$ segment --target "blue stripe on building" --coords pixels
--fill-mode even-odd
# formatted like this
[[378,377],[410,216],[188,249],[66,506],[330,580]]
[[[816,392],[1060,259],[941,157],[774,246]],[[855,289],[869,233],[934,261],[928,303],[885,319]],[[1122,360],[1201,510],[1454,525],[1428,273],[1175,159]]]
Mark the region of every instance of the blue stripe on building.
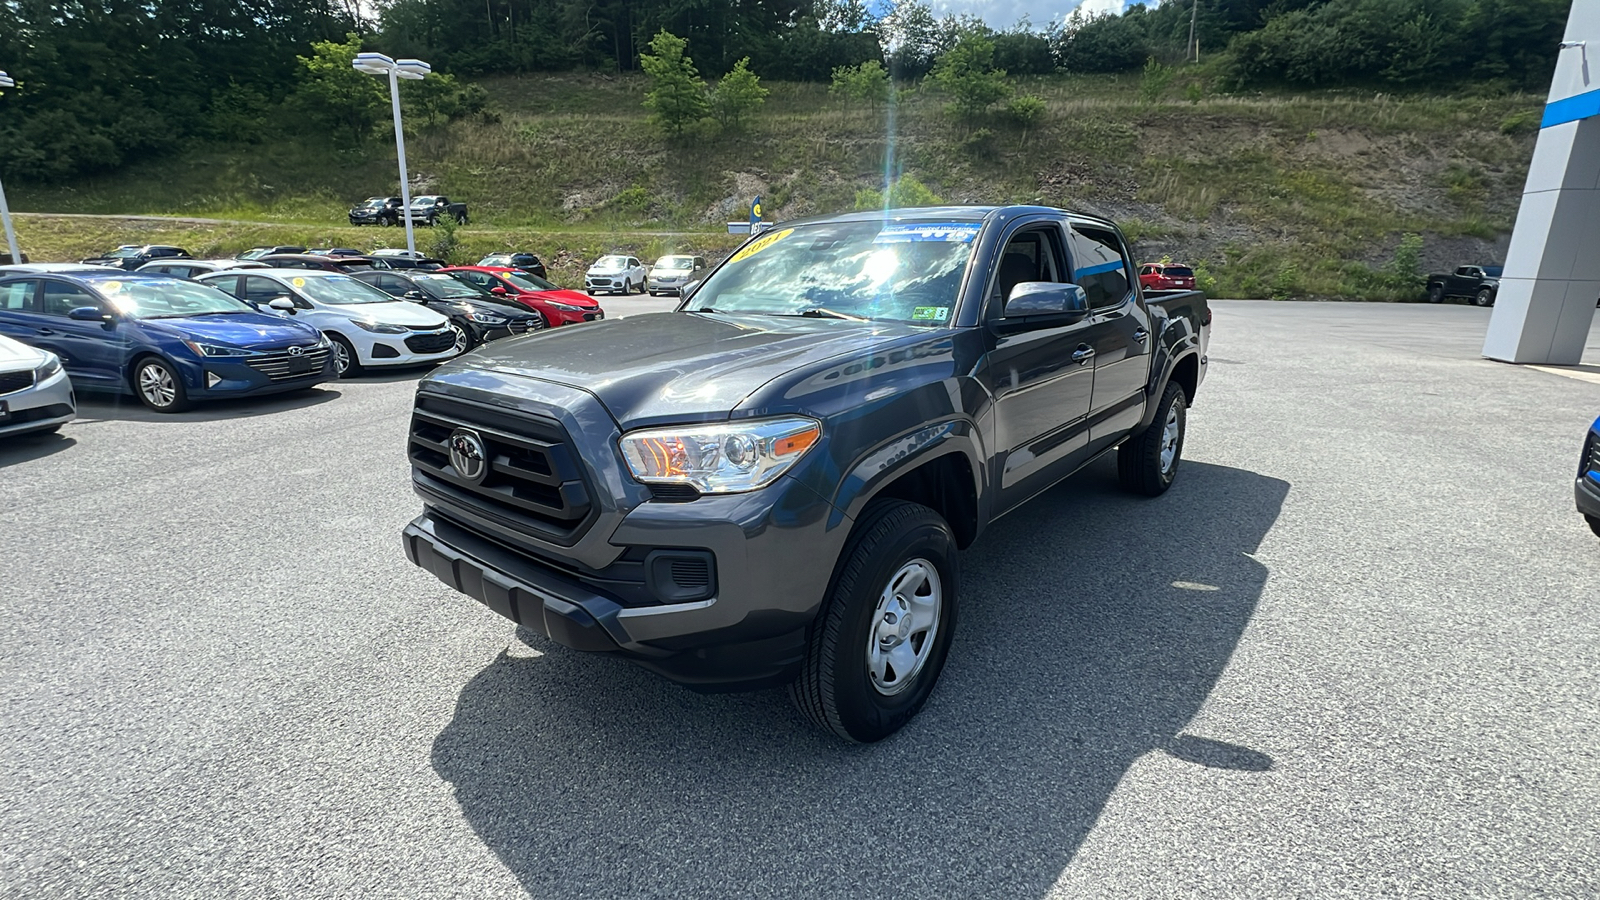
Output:
[[1542,129],[1600,115],[1600,88],[1547,104],[1541,124]]

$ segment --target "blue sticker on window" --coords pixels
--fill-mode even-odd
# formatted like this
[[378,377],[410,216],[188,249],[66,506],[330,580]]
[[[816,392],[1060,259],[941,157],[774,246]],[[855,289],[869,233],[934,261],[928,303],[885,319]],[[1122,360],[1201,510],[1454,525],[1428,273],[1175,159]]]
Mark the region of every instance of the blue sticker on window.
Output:
[[975,239],[982,227],[981,223],[968,223],[914,223],[890,225],[884,228],[875,239],[875,243],[892,243],[929,241],[970,243]]
[[1123,269],[1123,264],[1119,261],[1109,262],[1096,265],[1081,267],[1075,270],[1075,277],[1084,277],[1113,271]]

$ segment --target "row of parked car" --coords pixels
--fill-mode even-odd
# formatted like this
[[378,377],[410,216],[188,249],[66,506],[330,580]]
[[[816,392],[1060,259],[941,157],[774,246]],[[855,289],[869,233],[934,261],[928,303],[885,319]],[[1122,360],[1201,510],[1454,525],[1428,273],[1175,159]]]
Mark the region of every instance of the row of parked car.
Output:
[[75,388],[130,395],[157,412],[178,412],[202,400],[301,390],[371,368],[438,363],[492,340],[605,318],[603,308],[587,293],[565,289],[492,257],[475,266],[448,266],[404,253],[363,258],[398,263],[379,267],[354,262],[353,255],[285,247],[258,248],[236,259],[196,260],[178,248],[143,246],[105,258],[123,261],[144,258],[129,269],[89,263],[0,265],[0,435],[57,429],[76,415]]

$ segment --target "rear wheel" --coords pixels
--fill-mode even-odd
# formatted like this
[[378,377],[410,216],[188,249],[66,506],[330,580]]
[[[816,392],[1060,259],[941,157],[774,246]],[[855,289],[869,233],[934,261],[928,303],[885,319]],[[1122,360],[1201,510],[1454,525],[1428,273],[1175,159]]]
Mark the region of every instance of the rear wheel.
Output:
[[394,219],[390,217],[384,216],[379,218],[377,224],[381,227],[392,227],[396,224]]
[[874,742],[890,735],[909,721],[929,698],[946,659],[955,624],[958,577],[954,537],[947,523],[930,508],[901,500],[877,500],[868,505],[844,551],[843,561],[822,611],[813,626],[803,670],[790,687],[791,697],[803,714],[820,727],[852,742]]
[[1442,286],[1437,284],[1428,286],[1427,293],[1428,302],[1436,304],[1443,302],[1444,294]]
[[148,357],[139,361],[134,368],[133,382],[136,393],[145,406],[158,412],[168,413],[182,411],[191,405],[180,376],[171,364],[159,358]]
[[1180,462],[1186,423],[1186,398],[1183,388],[1175,383],[1169,383],[1162,396],[1156,415],[1149,426],[1125,442],[1118,450],[1118,473],[1121,484],[1127,490],[1153,497],[1165,492],[1172,484]]
[[1475,304],[1480,307],[1489,307],[1493,305],[1494,301],[1494,294],[1489,288],[1483,288],[1478,291],[1474,299]]
[[467,214],[464,212],[456,215],[455,219],[458,225],[466,226],[469,220]]

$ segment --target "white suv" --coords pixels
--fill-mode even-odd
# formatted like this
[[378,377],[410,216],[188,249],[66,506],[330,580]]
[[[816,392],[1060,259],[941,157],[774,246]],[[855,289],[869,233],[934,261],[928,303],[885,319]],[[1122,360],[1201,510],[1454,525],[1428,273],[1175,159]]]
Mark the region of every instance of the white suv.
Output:
[[215,286],[262,309],[293,317],[319,328],[332,341],[337,369],[341,376],[357,374],[364,367],[416,365],[441,361],[456,355],[456,337],[444,315],[392,296],[347,274],[318,270],[268,269],[243,272],[224,271],[196,277],[197,281]]
[[585,277],[585,290],[591,296],[598,291],[627,294],[644,291],[648,277],[648,270],[636,257],[621,255],[606,255],[597,260],[588,270]]

